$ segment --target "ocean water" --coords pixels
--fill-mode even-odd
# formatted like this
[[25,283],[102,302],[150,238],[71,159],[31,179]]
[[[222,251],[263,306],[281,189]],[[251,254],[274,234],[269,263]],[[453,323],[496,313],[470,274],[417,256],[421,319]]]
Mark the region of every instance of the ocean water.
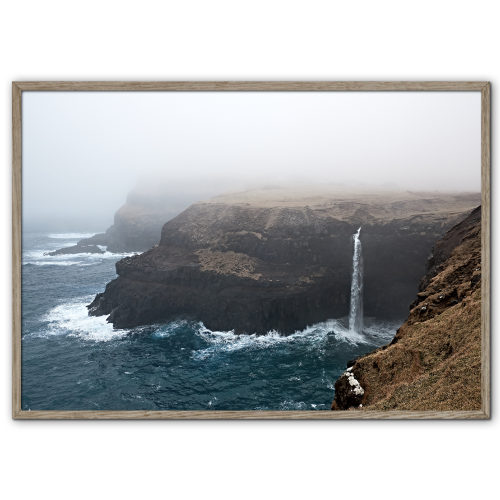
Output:
[[347,361],[390,341],[403,320],[389,322],[365,317],[363,334],[349,331],[347,317],[312,325],[285,338],[273,332],[263,336],[238,336],[231,332],[211,332],[201,323],[185,320],[128,329],[114,330],[104,317],[89,317],[85,306],[115,277],[115,262],[128,254],[81,254],[52,257],[44,256],[44,252],[75,244],[80,239],[100,231],[73,232],[36,228],[23,230],[22,288],[22,409],[27,410],[328,410],[334,397],[334,383],[345,369]]

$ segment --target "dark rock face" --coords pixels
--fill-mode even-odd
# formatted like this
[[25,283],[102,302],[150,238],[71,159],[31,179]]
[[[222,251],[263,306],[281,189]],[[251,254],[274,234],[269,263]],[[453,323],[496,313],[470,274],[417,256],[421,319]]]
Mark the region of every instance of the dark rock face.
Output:
[[215,330],[228,330],[235,329],[237,333],[255,333],[263,334],[272,329],[282,332],[290,333],[313,322],[322,321],[325,309],[332,317],[344,315],[348,308],[347,298],[344,292],[334,287],[333,283],[321,284],[321,276],[315,281],[308,279],[307,270],[300,266],[270,263],[241,253],[209,251],[181,252],[175,247],[159,246],[139,256],[124,259],[117,264],[118,278],[107,285],[105,293],[92,303],[89,308],[91,314],[110,314],[108,320],[118,327],[124,327],[184,316],[203,321],[208,328]]
[[66,254],[92,253],[96,253],[101,254],[106,253],[98,247],[94,245],[81,245],[79,244],[74,246],[59,249],[53,252],[47,252],[43,254],[49,256],[54,256]]
[[80,245],[103,245],[107,247],[107,251],[115,253],[130,252],[142,252],[147,250],[159,242],[161,231],[163,224],[177,214],[164,211],[151,209],[147,210],[142,206],[135,206],[126,204],[115,213],[114,220],[114,224],[107,229],[105,233],[97,234],[89,238],[82,239],[77,243]]
[[[480,389],[481,347],[481,207],[477,207],[460,222],[452,227],[434,246],[426,267],[427,272],[420,282],[419,291],[415,300],[411,303],[409,316],[390,343],[348,362],[348,369],[335,384],[335,398],[332,404],[332,410],[345,410],[362,405],[368,409],[387,410],[466,410],[479,409],[481,405]],[[351,385],[346,382],[346,372],[353,373],[365,392],[357,398],[353,397]]]
[[[234,330],[238,333],[264,334],[273,329],[286,335],[314,323],[347,315],[349,308],[353,243],[352,236],[362,224],[361,238],[365,263],[365,315],[382,317],[401,317],[415,293],[417,284],[425,269],[425,259],[437,238],[464,216],[452,199],[454,208],[437,213],[410,214],[399,206],[382,208],[366,203],[345,203],[325,202],[323,198],[316,204],[279,202],[249,203],[219,197],[205,203],[196,203],[164,225],[159,245],[138,256],[123,259],[116,264],[118,278],[107,285],[104,294],[99,294],[89,307],[90,315],[107,315],[115,327],[129,327],[182,317],[201,321],[212,330]],[[377,219],[369,211],[384,214]],[[392,219],[391,210],[402,217]],[[471,202],[465,198],[460,208]]]
[[472,226],[480,226],[481,218],[481,205],[470,213],[467,218],[447,231],[444,237],[435,244],[429,257],[426,264],[426,274],[419,283],[419,291],[421,292],[425,290],[434,276],[442,269],[444,263],[448,259],[455,248],[460,245],[468,233]]

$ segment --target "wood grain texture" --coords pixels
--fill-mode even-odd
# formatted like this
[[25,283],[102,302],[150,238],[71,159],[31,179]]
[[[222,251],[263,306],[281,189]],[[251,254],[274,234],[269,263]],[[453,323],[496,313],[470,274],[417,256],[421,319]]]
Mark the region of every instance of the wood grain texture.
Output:
[[14,82],[22,91],[480,91],[486,86],[487,82],[357,82],[270,82],[238,82],[232,81],[218,82],[115,82]]
[[21,409],[21,243],[22,239],[21,226],[21,193],[22,177],[21,154],[22,127],[21,123],[22,97],[21,89],[13,83],[12,88],[12,127],[13,132],[12,143],[12,319],[13,323],[12,336],[12,406],[13,416],[17,415]]
[[[490,84],[486,82],[14,82],[12,88],[12,122],[13,126],[12,173],[13,192],[12,197],[12,223],[13,231],[12,254],[13,271],[12,278],[13,325],[12,338],[12,418],[25,420],[40,419],[196,419],[248,419],[252,420],[273,419],[335,420],[352,419],[490,419],[490,170]],[[407,411],[347,411],[341,412],[319,411],[302,412],[298,411],[21,411],[21,195],[22,166],[21,149],[22,129],[21,125],[22,109],[22,91],[481,91],[482,247],[482,411],[417,412]]]
[[341,411],[337,412],[329,411],[21,411],[16,415],[15,419],[109,419],[113,420],[120,419],[205,419],[216,420],[239,419],[247,420],[290,419],[312,420],[381,419],[485,419],[490,418],[481,411],[448,411],[444,412],[434,411],[355,411]]
[[482,295],[481,300],[482,305],[481,318],[481,384],[482,410],[489,418],[491,409],[490,392],[491,377],[490,372],[490,286],[490,219],[491,215],[490,196],[490,132],[491,128],[490,115],[490,84],[488,83],[481,92],[481,177],[482,195],[481,262]]

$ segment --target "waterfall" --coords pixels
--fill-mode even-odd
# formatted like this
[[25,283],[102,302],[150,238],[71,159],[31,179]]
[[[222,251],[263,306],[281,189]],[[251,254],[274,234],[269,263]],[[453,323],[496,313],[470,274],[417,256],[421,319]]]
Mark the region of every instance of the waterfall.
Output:
[[363,264],[361,243],[359,238],[361,226],[353,237],[354,243],[353,266],[351,289],[350,314],[349,315],[349,329],[358,333],[361,333],[363,328]]

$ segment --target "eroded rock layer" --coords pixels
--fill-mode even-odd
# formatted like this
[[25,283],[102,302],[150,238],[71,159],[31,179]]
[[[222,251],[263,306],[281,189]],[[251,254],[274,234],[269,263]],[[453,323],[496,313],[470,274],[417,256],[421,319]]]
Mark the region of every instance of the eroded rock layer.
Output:
[[202,321],[209,329],[264,334],[272,329],[288,335],[310,324],[347,315],[349,308],[352,255],[352,236],[360,226],[365,263],[365,315],[382,317],[401,317],[415,294],[417,285],[425,270],[425,262],[434,242],[450,227],[463,218],[477,203],[479,194],[452,195],[439,193],[363,192],[341,191],[326,187],[319,189],[260,189],[220,196],[193,205],[163,226],[160,244],[141,255],[120,260],[116,266],[119,277],[107,285],[105,292],[97,295],[89,309],[91,315],[107,315],[115,327],[127,327],[184,317]]
[[350,362],[349,370],[364,390],[354,398],[345,383],[345,377],[341,377],[335,385],[335,397],[332,410],[360,409],[359,405],[368,410],[480,410],[481,404],[481,207],[477,207],[467,218],[447,232],[445,236],[436,243],[427,264],[427,273],[420,283],[420,291],[412,304],[409,316],[391,343]]

